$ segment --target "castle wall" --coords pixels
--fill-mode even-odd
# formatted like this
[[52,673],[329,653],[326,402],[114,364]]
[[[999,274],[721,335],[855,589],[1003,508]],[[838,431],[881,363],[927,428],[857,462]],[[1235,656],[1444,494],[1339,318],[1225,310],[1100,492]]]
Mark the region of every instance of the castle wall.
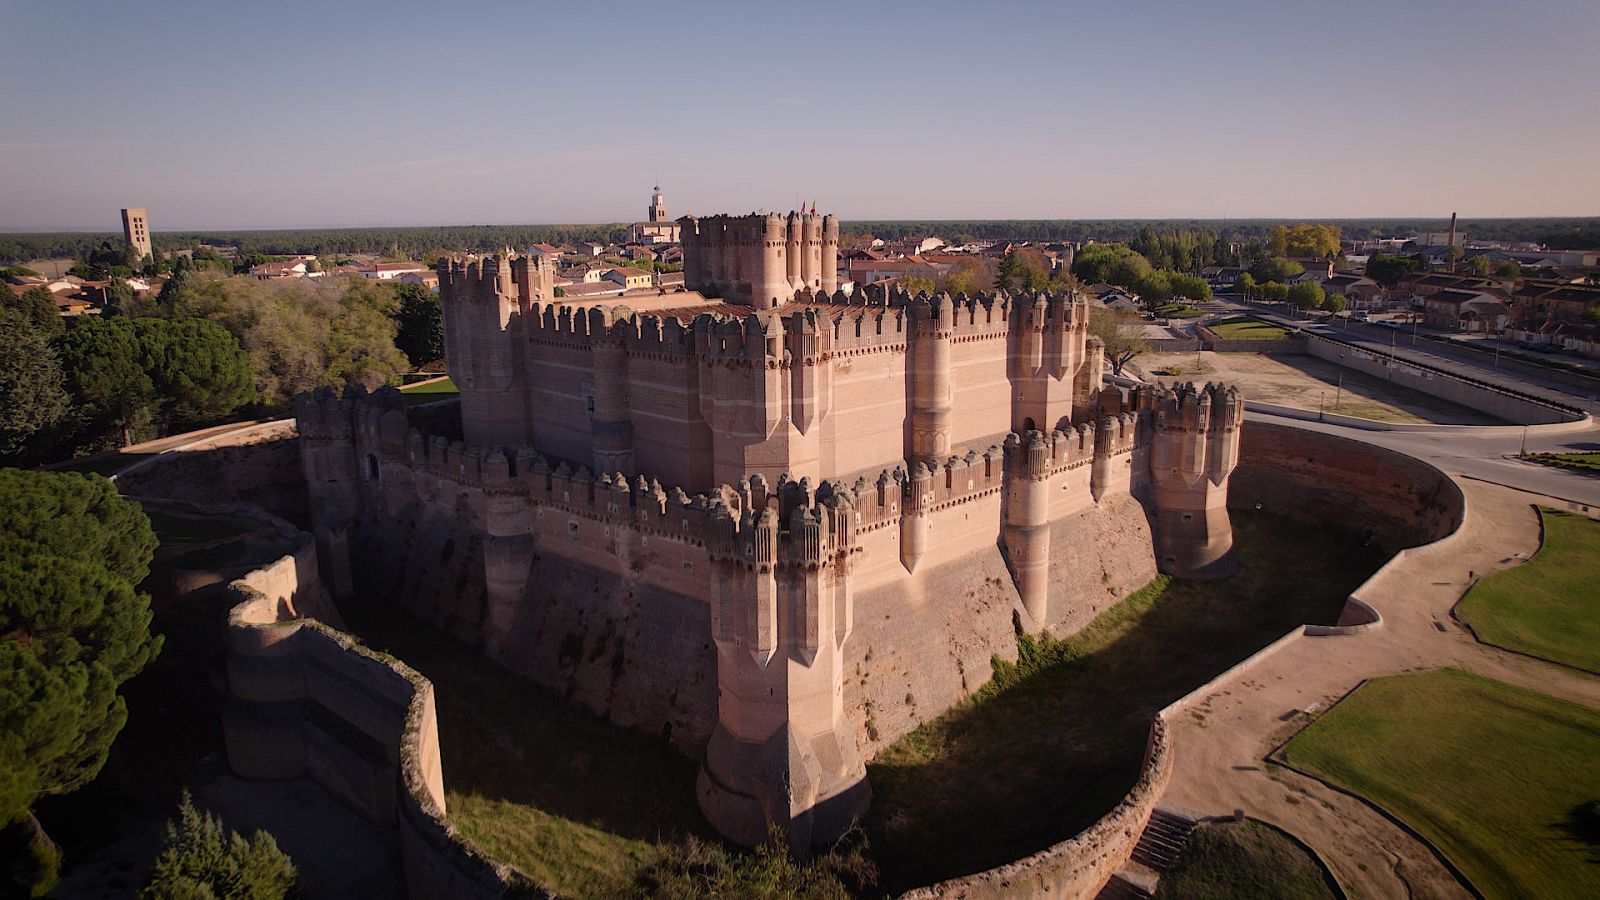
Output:
[[901,344],[899,349],[863,349],[837,354],[831,363],[833,407],[826,421],[821,450],[822,471],[832,473],[858,472],[883,465],[885,461],[903,458],[909,409],[906,385],[907,356]]
[[996,401],[1000,398],[1009,398],[1012,392],[1007,367],[1005,323],[1003,319],[998,325],[980,326],[974,334],[959,334],[953,341],[951,360],[952,401],[950,441],[957,445],[975,442],[996,443],[1011,429],[1011,403]]
[[869,758],[899,737],[939,714],[987,682],[992,674],[991,656],[1014,660],[1017,650],[1012,614],[1020,601],[1000,552],[992,538],[960,556],[896,581],[887,581],[856,591],[856,628],[844,650],[844,692],[846,709],[863,755]]

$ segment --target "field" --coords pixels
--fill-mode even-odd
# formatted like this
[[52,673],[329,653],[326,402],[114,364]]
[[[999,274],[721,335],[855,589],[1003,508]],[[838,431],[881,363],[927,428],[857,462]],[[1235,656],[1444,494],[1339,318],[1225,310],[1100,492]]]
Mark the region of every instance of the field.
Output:
[[1554,467],[1566,469],[1589,475],[1600,476],[1600,453],[1573,453],[1563,454],[1543,453],[1531,454],[1525,457],[1530,461]]
[[1155,896],[1159,900],[1332,900],[1336,897],[1315,859],[1303,848],[1272,827],[1248,820],[1238,823],[1203,824],[1192,833],[1176,865],[1161,876]]
[[1223,338],[1233,340],[1277,340],[1286,338],[1288,334],[1287,329],[1269,323],[1247,318],[1235,318],[1208,325],[1209,328]]
[[1457,614],[1468,622],[1480,640],[1600,674],[1600,593],[1595,589],[1600,580],[1600,522],[1563,512],[1544,509],[1540,511],[1544,542],[1536,556],[1525,564],[1491,575],[1475,584],[1458,606]]
[[416,384],[402,388],[407,405],[415,405],[449,399],[459,394],[459,389],[449,377],[442,380]]
[[875,795],[865,825],[886,889],[896,890],[993,867],[1072,836],[1115,806],[1134,782],[1145,749],[1150,723],[1156,711],[1300,624],[1335,622],[1348,593],[1381,564],[1381,556],[1350,535],[1294,525],[1276,517],[1234,512],[1242,569],[1236,577],[1215,581],[1160,580],[1100,616],[1078,635],[1033,651],[1045,659],[1006,690],[989,689],[897,741],[868,765]]
[[1592,897],[1600,895],[1600,739],[1600,712],[1454,669],[1369,680],[1298,735],[1280,753],[1285,762],[1369,799],[1428,838],[1488,897]]

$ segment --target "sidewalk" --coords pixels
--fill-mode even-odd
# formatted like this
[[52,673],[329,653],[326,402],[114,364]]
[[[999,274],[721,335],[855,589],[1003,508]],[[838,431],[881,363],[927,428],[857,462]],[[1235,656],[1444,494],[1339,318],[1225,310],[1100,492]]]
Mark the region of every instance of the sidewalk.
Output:
[[1538,520],[1530,505],[1544,499],[1479,481],[1462,482],[1470,511],[1459,540],[1423,549],[1365,592],[1385,619],[1381,627],[1359,635],[1302,639],[1199,698],[1172,719],[1175,772],[1162,802],[1201,815],[1230,815],[1236,809],[1284,828],[1309,844],[1324,858],[1353,897],[1465,897],[1467,893],[1425,845],[1362,802],[1295,773],[1263,765],[1263,757],[1303,727],[1306,719],[1296,711],[1323,711],[1365,679],[1449,665],[1600,709],[1600,678],[1479,644],[1448,613],[1467,588],[1469,569],[1480,576],[1520,563],[1538,549]]

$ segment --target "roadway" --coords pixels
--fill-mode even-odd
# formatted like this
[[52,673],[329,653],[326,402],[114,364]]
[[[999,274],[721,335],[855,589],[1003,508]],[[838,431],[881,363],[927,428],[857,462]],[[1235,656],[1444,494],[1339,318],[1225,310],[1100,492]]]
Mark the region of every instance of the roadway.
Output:
[[1517,459],[1520,452],[1600,452],[1600,403],[1596,396],[1558,381],[1497,369],[1472,350],[1454,350],[1429,342],[1409,345],[1410,331],[1351,322],[1332,329],[1328,324],[1263,311],[1261,307],[1221,298],[1214,303],[1232,311],[1241,311],[1284,325],[1368,346],[1375,352],[1393,353],[1396,358],[1425,364],[1450,372],[1515,389],[1586,410],[1598,421],[1587,430],[1545,436],[1530,428],[1522,435],[1485,433],[1469,425],[1449,434],[1370,431],[1327,423],[1311,422],[1254,412],[1247,413],[1247,419],[1281,423],[1363,441],[1424,459],[1450,474],[1465,476],[1600,509],[1600,479]]

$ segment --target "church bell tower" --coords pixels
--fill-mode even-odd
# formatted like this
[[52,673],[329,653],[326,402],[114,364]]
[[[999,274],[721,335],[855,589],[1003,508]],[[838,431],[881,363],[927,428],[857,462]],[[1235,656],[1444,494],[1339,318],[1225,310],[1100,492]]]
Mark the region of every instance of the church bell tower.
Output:
[[668,221],[667,213],[661,188],[657,185],[653,189],[652,201],[648,213],[648,223],[664,223]]

